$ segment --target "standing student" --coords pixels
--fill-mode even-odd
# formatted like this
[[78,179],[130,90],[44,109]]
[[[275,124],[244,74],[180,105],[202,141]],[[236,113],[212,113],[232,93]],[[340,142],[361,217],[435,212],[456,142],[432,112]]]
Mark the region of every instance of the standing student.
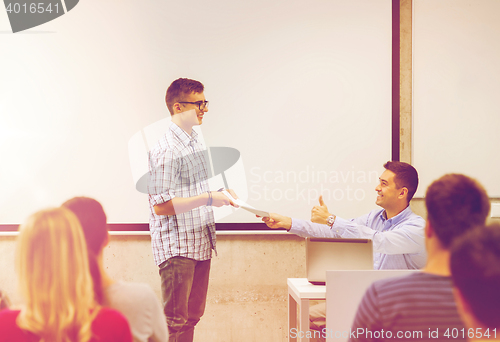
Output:
[[[210,264],[212,252],[216,247],[215,222],[211,206],[235,205],[222,192],[211,192],[208,186],[208,167],[201,142],[192,126],[201,125],[208,110],[208,102],[205,98],[203,84],[194,80],[181,78],[174,81],[166,91],[166,102],[172,121],[169,129],[149,153],[149,183],[148,187],[150,211],[150,227],[153,253],[155,262],[159,267],[164,305],[164,310],[170,335],[170,341],[192,341],[195,326],[204,313],[208,287]],[[235,193],[229,190],[235,199]]]
[[87,246],[91,273],[93,279],[95,298],[101,304],[119,310],[128,319],[132,333],[135,342],[168,342],[168,333],[161,305],[152,289],[146,284],[115,281],[105,272],[103,261],[103,251],[109,240],[106,215],[100,203],[92,198],[84,197],[75,197],[65,202],[62,206],[69,209],[76,215],[80,222],[83,230]]
[[30,342],[34,341],[49,342],[95,342],[99,341],[116,342],[131,342],[132,339],[128,322],[122,314],[115,310],[101,307],[94,299],[92,279],[89,270],[85,240],[78,219],[70,210],[63,208],[57,208],[40,211],[30,216],[20,228],[17,245],[17,270],[21,296],[24,296],[25,304],[21,310],[0,310],[0,342]]

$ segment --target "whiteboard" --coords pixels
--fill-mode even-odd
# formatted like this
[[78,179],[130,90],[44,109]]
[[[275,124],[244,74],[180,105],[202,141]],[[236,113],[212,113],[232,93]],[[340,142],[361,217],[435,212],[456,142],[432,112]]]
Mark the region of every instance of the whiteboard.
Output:
[[[136,190],[137,173],[144,168],[147,150],[168,125],[169,114],[164,102],[165,91],[172,81],[180,77],[192,78],[203,82],[210,108],[199,130],[207,147],[226,147],[240,152],[237,167],[227,171],[230,184],[253,207],[300,218],[307,218],[321,193],[332,212],[345,217],[362,215],[375,207],[375,187],[391,149],[391,0],[231,1],[225,0],[201,1],[84,0],[64,15],[38,27],[12,34],[6,13],[0,9],[0,156],[0,223],[16,225],[37,209],[57,205],[74,196],[91,196],[102,202],[111,223],[147,223],[149,213],[147,195]],[[219,212],[218,222],[258,222],[256,218],[242,210]],[[214,178],[215,187],[221,181]]]
[[500,197],[500,183],[497,178],[500,173],[500,108],[499,104],[500,84],[500,38],[500,23],[497,18],[500,11],[500,1],[494,0],[414,0],[413,16],[413,164],[419,172],[421,184],[415,196],[424,197],[426,187],[434,180],[446,173],[463,173],[475,178],[484,185],[490,197]]

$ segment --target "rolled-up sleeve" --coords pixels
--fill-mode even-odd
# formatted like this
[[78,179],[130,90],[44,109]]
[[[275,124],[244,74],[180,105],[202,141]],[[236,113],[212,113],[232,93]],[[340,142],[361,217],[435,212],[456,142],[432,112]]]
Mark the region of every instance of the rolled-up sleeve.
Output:
[[167,202],[176,197],[175,190],[180,177],[181,159],[175,157],[175,155],[172,151],[168,151],[157,158],[150,156],[150,168],[149,187],[148,189],[151,203],[153,206]]

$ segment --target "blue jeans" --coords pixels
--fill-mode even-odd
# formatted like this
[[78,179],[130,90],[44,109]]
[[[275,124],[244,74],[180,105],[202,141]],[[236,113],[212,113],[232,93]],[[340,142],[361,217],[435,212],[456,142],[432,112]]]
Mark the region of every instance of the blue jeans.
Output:
[[204,313],[208,288],[210,265],[210,260],[202,261],[198,261],[183,257],[177,256],[171,258],[159,265],[159,273],[161,277],[161,285],[163,300],[165,314],[169,331],[169,342],[193,342],[194,328]]

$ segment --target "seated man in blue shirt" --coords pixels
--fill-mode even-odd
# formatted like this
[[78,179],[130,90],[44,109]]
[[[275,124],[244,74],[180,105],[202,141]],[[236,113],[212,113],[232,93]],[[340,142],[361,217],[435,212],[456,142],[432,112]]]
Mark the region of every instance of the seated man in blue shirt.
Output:
[[375,189],[377,193],[376,204],[383,208],[372,211],[366,215],[350,220],[340,218],[329,212],[321,197],[319,206],[315,206],[312,210],[311,221],[296,219],[272,213],[270,218],[261,219],[271,228],[285,228],[290,232],[305,237],[363,238],[373,240],[374,260],[374,269],[419,269],[425,265],[426,259],[424,240],[424,232],[425,220],[412,212],[409,203],[418,188],[418,174],[414,167],[404,162],[389,162],[384,165],[385,170],[379,178],[380,182]]
[[[390,161],[384,164],[385,170],[379,178],[379,183],[375,189],[377,193],[376,204],[382,208],[373,211],[363,216],[349,220],[343,219],[329,212],[321,197],[319,199],[320,205],[312,208],[311,221],[292,218],[272,213],[270,218],[261,218],[269,228],[286,228],[289,232],[300,236],[308,237],[357,238],[369,239],[373,240],[374,262],[374,269],[418,269],[425,266],[426,260],[424,237],[425,220],[412,212],[409,204],[418,187],[418,173],[414,167],[404,162]],[[322,330],[326,325],[326,306],[324,302],[312,307],[310,311],[311,329]]]
[[[490,207],[488,195],[482,186],[475,180],[460,174],[448,174],[435,181],[428,187],[425,198],[427,213],[427,222],[425,227],[426,247],[428,258],[426,266],[419,272],[403,277],[384,279],[372,283],[366,292],[358,308],[354,322],[350,331],[349,342],[391,341],[395,339],[418,342],[427,341],[465,341],[467,338],[463,324],[459,317],[452,292],[452,280],[450,276],[450,247],[475,226],[484,226]],[[468,269],[469,265],[460,263],[460,267]]]

